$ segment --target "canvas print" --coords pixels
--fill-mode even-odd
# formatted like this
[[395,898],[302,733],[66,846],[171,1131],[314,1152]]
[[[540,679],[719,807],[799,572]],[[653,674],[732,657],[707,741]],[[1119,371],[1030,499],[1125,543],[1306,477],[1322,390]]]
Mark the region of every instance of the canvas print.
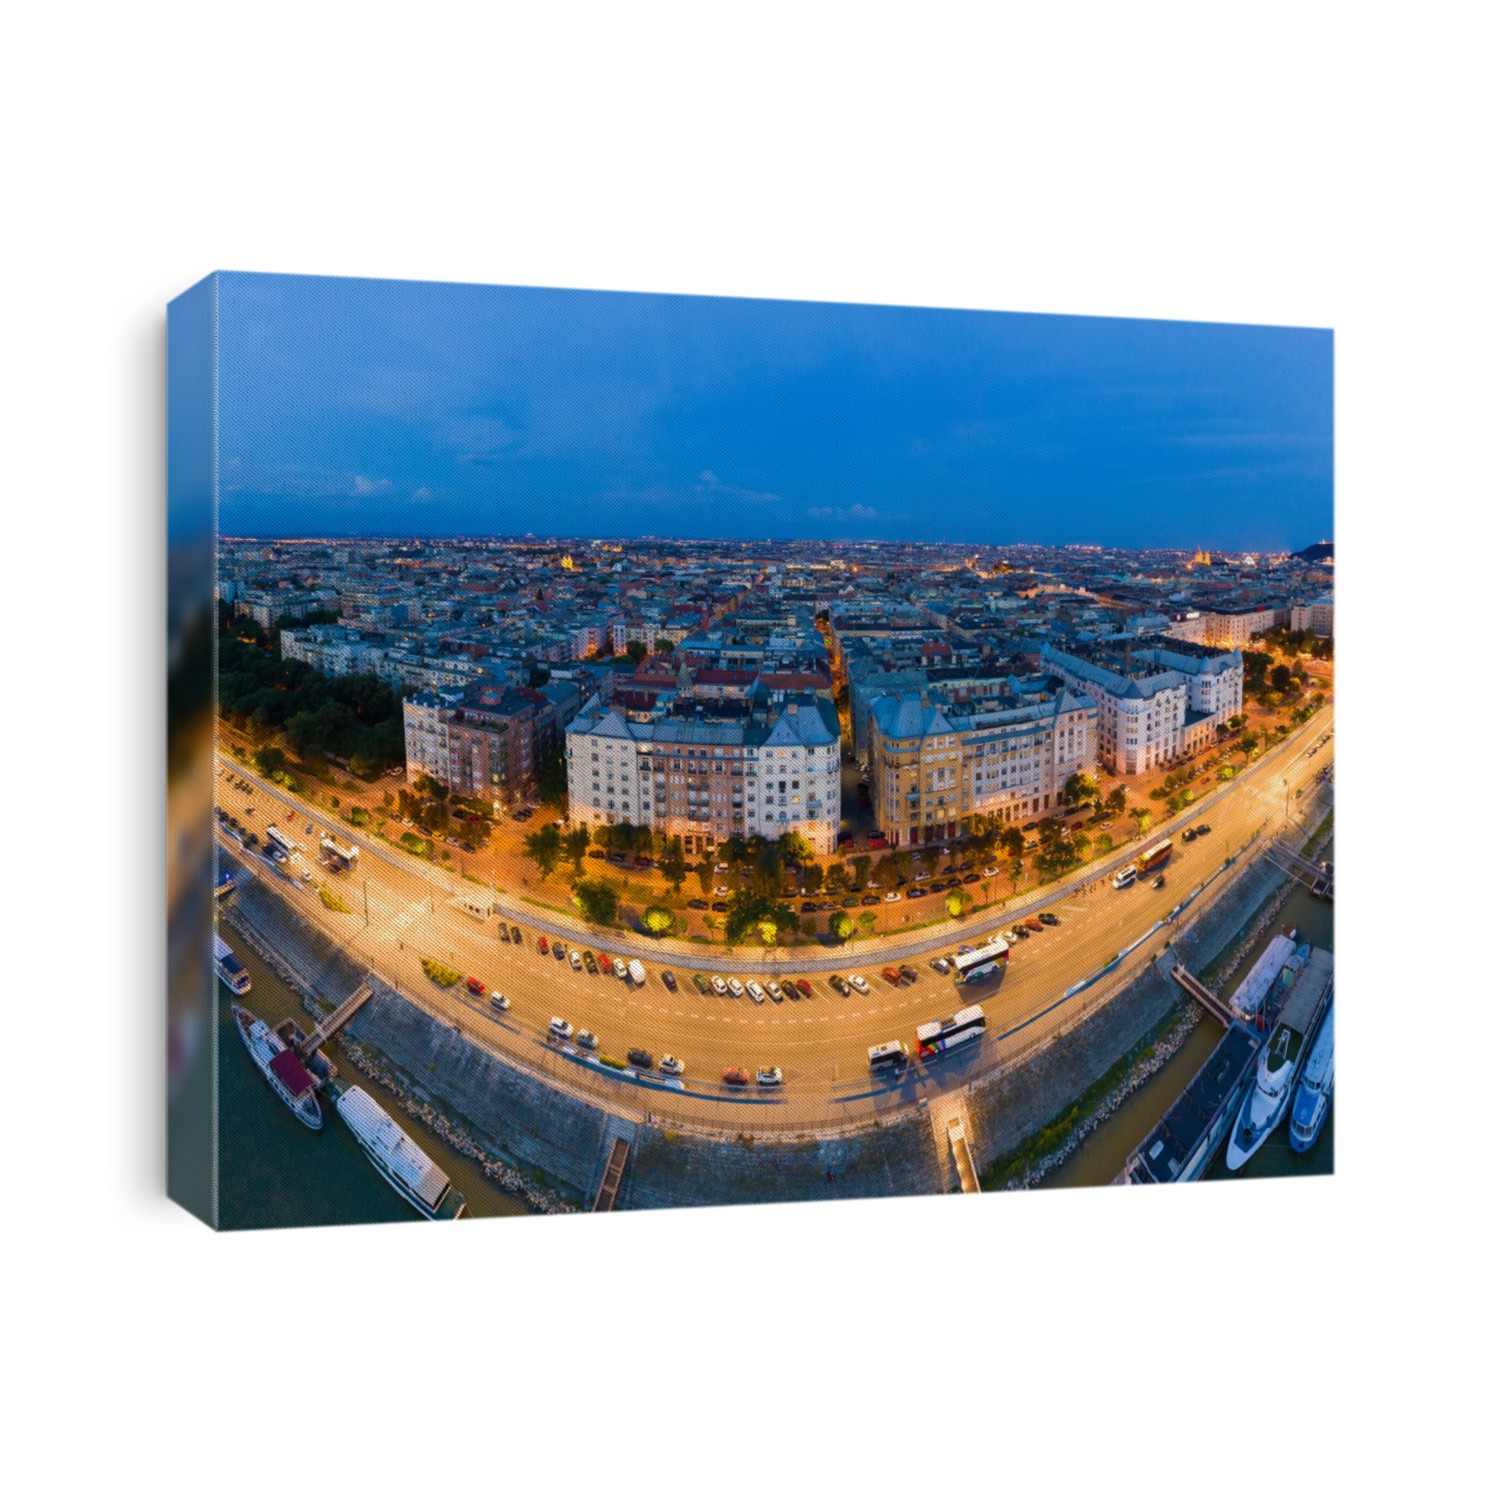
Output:
[[200,570],[201,605],[173,637],[173,702],[205,747],[199,833],[179,837],[172,900],[198,923],[174,929],[169,1124],[169,1190],[219,1228],[251,1228],[1235,1179],[1333,1171],[1333,334],[1323,329],[221,273],[188,290],[169,308],[169,541]]

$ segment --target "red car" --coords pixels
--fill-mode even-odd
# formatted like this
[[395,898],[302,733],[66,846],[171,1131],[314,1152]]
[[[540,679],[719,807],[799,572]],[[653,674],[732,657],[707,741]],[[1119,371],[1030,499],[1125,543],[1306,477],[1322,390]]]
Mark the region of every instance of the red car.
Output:
[[1043,924],[1036,916],[1032,916],[1025,919],[1024,925],[1030,930],[1038,933],[1043,931]]
[[603,952],[597,953],[597,962],[600,968],[601,973],[608,975],[612,969],[612,960],[610,956]]
[[549,952],[548,939],[543,935],[538,936],[538,950],[540,954],[544,955]]
[[466,986],[470,993],[477,995],[482,995],[486,992],[486,988],[484,984],[480,979],[470,976],[466,982]]
[[899,986],[902,982],[902,977],[898,969],[893,966],[887,966],[882,969],[882,977],[892,984]]
[[722,1076],[724,1084],[739,1086],[748,1085],[749,1075],[746,1069],[742,1067],[726,1069]]
[[805,998],[811,998],[813,994],[812,986],[806,979],[799,979],[795,981],[796,990]]

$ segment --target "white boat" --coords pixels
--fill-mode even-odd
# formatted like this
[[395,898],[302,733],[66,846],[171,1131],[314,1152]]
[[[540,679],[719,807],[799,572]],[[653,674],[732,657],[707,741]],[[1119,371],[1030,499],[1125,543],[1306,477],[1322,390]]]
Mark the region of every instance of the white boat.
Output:
[[1334,1077],[1334,1005],[1330,1002],[1309,1054],[1293,1103],[1289,1131],[1293,1151],[1304,1152],[1314,1145],[1324,1123],[1329,1109]]
[[355,1086],[336,1093],[336,1108],[379,1173],[408,1204],[428,1219],[456,1219],[464,1213],[465,1200],[451,1185],[449,1178],[366,1092]]
[[323,1119],[316,1092],[317,1081],[296,1055],[267,1023],[238,1005],[231,1005],[231,1012],[237,1031],[256,1065],[277,1096],[300,1121],[312,1129],[322,1129]]
[[1229,1139],[1226,1160],[1229,1171],[1237,1170],[1251,1158],[1284,1118],[1290,1106],[1295,1085],[1307,1055],[1306,1037],[1320,1020],[1332,991],[1332,954],[1313,948],[1288,994],[1258,1060],[1255,1085],[1246,1098]]

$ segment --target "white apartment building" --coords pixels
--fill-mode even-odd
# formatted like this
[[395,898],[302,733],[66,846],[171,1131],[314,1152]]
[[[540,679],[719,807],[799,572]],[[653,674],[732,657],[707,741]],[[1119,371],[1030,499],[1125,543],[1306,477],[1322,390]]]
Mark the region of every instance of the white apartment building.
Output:
[[1334,600],[1332,593],[1318,597],[1309,603],[1292,605],[1290,616],[1291,629],[1298,631],[1310,629],[1319,637],[1332,638],[1334,634]]
[[1040,655],[1044,667],[1058,672],[1073,690],[1091,696],[1098,704],[1098,762],[1116,775],[1139,774],[1201,750],[1216,740],[1216,727],[1241,711],[1243,698],[1243,663],[1238,651],[1192,656],[1174,649],[1175,642],[1159,647],[1144,646],[1106,652],[1090,660],[1043,644]]

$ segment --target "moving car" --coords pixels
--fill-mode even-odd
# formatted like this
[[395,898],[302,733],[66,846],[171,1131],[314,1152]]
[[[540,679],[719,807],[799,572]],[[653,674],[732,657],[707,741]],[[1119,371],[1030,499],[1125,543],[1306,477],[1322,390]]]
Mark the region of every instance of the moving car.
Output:
[[744,993],[744,985],[736,978],[731,977],[726,984],[729,992],[733,997],[738,998],[742,997]]
[[1160,874],[1155,877],[1151,883],[1153,889],[1163,889],[1166,883],[1165,876]]
[[652,1053],[642,1048],[631,1048],[627,1054],[627,1059],[632,1066],[648,1070],[653,1068],[655,1060]]
[[868,983],[862,975],[854,974],[849,977],[848,983],[855,990],[862,995],[868,995],[870,991]]
[[764,1003],[765,997],[765,991],[757,981],[751,980],[745,988],[756,1004]]
[[677,990],[677,982],[673,973],[669,970],[663,970],[661,975],[662,981],[665,986],[669,991],[674,992]]
[[590,1051],[597,1050],[598,1044],[598,1039],[592,1032],[584,1030],[577,1033],[575,1038],[576,1044],[580,1047]]
[[563,1040],[571,1039],[575,1031],[573,1026],[563,1018],[554,1016],[549,1023],[549,1031],[553,1037]]
[[478,995],[483,995],[486,991],[486,987],[482,980],[476,977],[470,976],[466,981],[466,987],[471,994]]
[[1195,831],[1196,835],[1201,836],[1209,834],[1211,830],[1210,824],[1201,824],[1196,827]]
[[770,1067],[757,1070],[756,1080],[758,1085],[764,1087],[771,1087],[780,1086],[783,1081],[782,1070],[778,1067]]
[[684,1065],[682,1061],[669,1054],[662,1057],[660,1064],[660,1071],[670,1076],[680,1076],[684,1070]]
[[744,1086],[748,1084],[749,1078],[747,1070],[742,1067],[734,1067],[725,1070],[722,1076],[723,1082],[728,1085],[737,1086]]
[[1187,827],[1183,832],[1181,836],[1184,842],[1191,842],[1195,840],[1197,836],[1196,830],[1191,827]]

